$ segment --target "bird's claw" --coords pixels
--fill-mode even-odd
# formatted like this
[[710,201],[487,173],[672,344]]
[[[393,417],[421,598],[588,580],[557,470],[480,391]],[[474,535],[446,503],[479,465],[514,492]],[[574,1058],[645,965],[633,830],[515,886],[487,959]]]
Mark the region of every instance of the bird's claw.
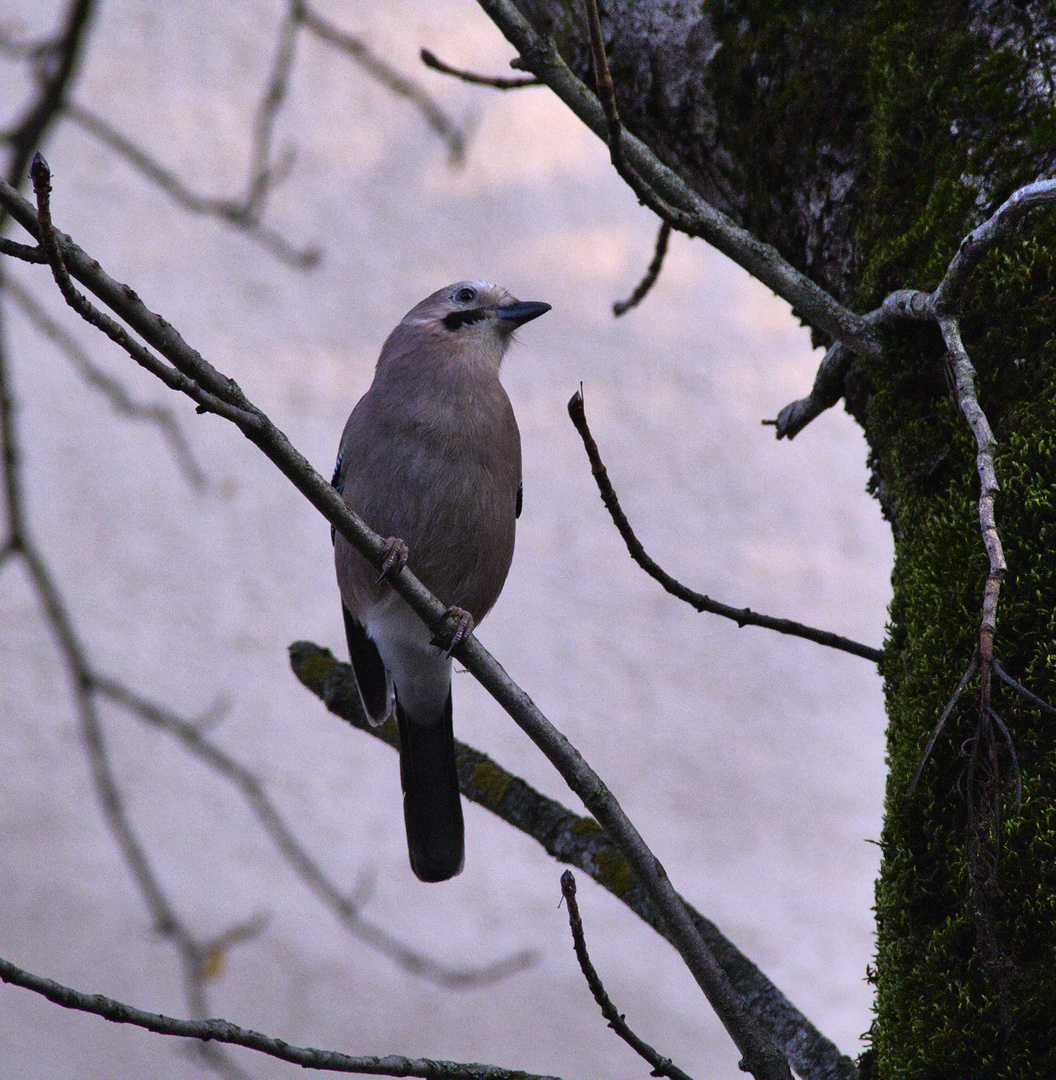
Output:
[[385,541],[385,553],[377,581],[378,585],[388,576],[394,577],[399,575],[406,565],[410,551],[407,546],[400,538],[390,537]]
[[[470,613],[456,606],[447,608],[440,631],[432,643],[443,649],[448,656],[470,635],[474,626],[474,619]],[[448,623],[451,619],[455,620],[455,625],[449,641],[445,639]]]

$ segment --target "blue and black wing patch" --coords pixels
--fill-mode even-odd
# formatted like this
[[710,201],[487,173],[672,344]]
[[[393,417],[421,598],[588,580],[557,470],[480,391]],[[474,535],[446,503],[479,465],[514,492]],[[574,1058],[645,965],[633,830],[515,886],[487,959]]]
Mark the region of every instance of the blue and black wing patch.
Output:
[[[339,452],[331,482],[331,484],[339,494],[342,493],[342,485],[340,482],[340,476],[343,457],[343,452]],[[336,529],[331,525],[331,531],[332,543],[336,543]],[[518,503],[518,514],[519,512],[519,501]]]

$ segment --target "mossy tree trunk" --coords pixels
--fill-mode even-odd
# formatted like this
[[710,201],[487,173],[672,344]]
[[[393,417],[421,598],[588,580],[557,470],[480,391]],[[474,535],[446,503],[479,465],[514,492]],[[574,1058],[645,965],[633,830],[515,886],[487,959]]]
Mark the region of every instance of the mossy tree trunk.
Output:
[[[895,288],[934,289],[963,237],[1017,187],[1053,172],[1056,161],[1056,11],[1051,3],[943,2],[730,2],[607,0],[599,6],[623,122],[693,186],[842,301],[864,313]],[[980,538],[974,440],[956,402],[937,329],[889,334],[881,360],[856,360],[846,380],[846,406],[862,427],[870,445],[871,487],[895,533],[893,596],[884,662],[890,766],[877,897],[876,1014],[862,1075],[972,1078],[1056,1076],[1056,718],[1005,684],[995,683],[992,703],[1008,731],[1014,753],[993,720],[980,724],[978,676],[969,683],[925,765],[912,799],[906,793],[934,724],[978,647],[982,592],[989,565]],[[1006,672],[1050,702],[1056,694],[1056,209],[1035,211],[976,269],[962,319],[962,334],[979,376],[978,397],[997,438],[997,523],[1009,566],[1000,597],[995,653]],[[591,83],[586,17],[578,0],[517,0],[535,28],[550,34],[574,72]],[[1022,775],[1022,798],[1016,801],[1016,767]]]

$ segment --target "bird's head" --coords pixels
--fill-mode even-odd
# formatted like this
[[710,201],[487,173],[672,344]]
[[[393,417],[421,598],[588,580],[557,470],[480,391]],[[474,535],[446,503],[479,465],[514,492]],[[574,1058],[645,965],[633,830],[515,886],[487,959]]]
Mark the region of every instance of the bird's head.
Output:
[[502,287],[479,280],[465,280],[444,287],[416,305],[402,320],[400,327],[414,334],[428,337],[431,341],[465,357],[473,357],[497,369],[515,329],[550,310],[550,305],[542,302],[520,302]]

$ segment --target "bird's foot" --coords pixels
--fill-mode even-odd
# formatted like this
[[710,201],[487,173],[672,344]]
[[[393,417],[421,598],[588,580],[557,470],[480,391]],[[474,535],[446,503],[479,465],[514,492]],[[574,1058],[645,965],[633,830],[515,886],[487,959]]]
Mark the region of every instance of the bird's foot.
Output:
[[[431,643],[443,649],[448,656],[467,638],[474,628],[474,619],[470,613],[456,606],[447,608],[440,630]],[[447,636],[450,620],[454,620],[454,627],[449,640]]]
[[377,583],[378,585],[388,576],[395,577],[403,570],[408,560],[409,550],[407,546],[400,538],[390,537],[385,541],[385,553]]

